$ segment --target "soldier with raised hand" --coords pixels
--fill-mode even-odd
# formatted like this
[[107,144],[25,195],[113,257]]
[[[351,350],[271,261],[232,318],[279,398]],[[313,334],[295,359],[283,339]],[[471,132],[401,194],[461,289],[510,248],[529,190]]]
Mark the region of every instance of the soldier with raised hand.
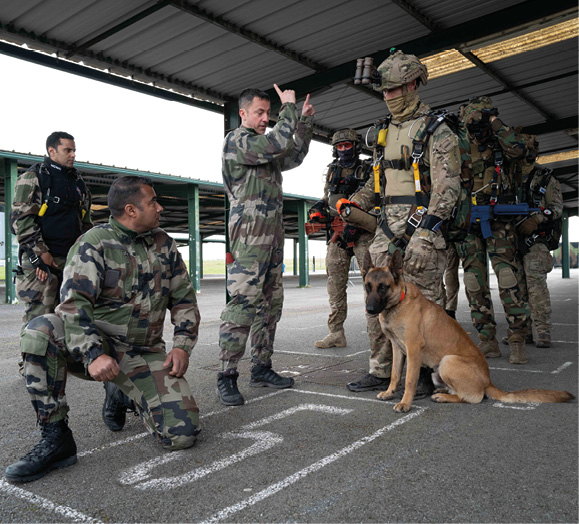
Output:
[[[501,356],[496,333],[496,324],[488,277],[487,254],[497,277],[500,299],[503,305],[508,326],[508,342],[510,346],[510,363],[524,365],[527,361],[525,345],[527,336],[529,313],[527,302],[527,292],[523,274],[523,266],[517,252],[517,240],[515,226],[516,216],[495,216],[491,222],[492,236],[485,238],[480,224],[473,224],[469,233],[463,241],[455,244],[464,270],[464,284],[470,307],[473,324],[479,334],[479,349],[488,358],[496,358]],[[505,125],[498,117],[498,112],[488,96],[473,97],[461,110],[461,118],[470,135],[474,182],[473,189],[473,204],[478,205],[487,205],[491,203],[508,204],[515,203],[518,189],[517,170],[518,163],[525,155],[525,143],[515,130]]]
[[[380,169],[379,195],[376,195],[376,182],[371,176],[366,184],[350,201],[366,210],[379,196],[380,215],[375,236],[369,249],[374,266],[386,266],[394,249],[404,249],[404,279],[417,285],[425,297],[445,308],[445,294],[442,282],[447,262],[447,246],[441,227],[450,217],[459,195],[461,160],[457,136],[443,120],[431,135],[424,135],[426,122],[433,123],[429,118],[430,108],[421,101],[418,92],[419,86],[427,83],[428,74],[426,66],[415,56],[398,50],[392,53],[379,67],[374,89],[381,91],[392,117],[387,124],[385,141],[376,149],[375,160]],[[388,386],[392,363],[392,343],[384,336],[377,317],[369,334],[371,340],[370,373],[346,386],[352,391],[363,391],[375,389],[384,389]],[[418,399],[433,391],[429,371],[422,367],[417,392]],[[421,155],[413,166],[414,142],[420,136],[428,136]]]
[[283,210],[282,172],[299,166],[307,154],[312,136],[314,108],[310,103],[308,94],[303,105],[301,117],[297,116],[295,91],[282,90],[274,83],[281,105],[278,120],[272,131],[266,134],[270,116],[270,98],[263,90],[245,89],[239,98],[240,127],[232,131],[225,137],[222,160],[222,171],[225,191],[230,204],[229,229],[230,251],[227,255],[227,288],[231,298],[221,315],[222,323],[219,330],[219,342],[222,371],[218,373],[218,397],[224,405],[240,405],[245,402],[237,386],[238,364],[244,354],[248,338],[250,338],[252,363],[250,387],[289,388],[295,383],[291,377],[283,377],[273,371],[271,360],[277,324],[281,316],[283,301],[283,287],[282,282],[284,235],[282,220]]
[[68,251],[80,235],[92,227],[90,207],[92,198],[80,174],[74,167],[76,148],[74,136],[62,131],[55,131],[48,136],[46,142],[46,155],[41,163],[35,164],[17,178],[11,216],[11,225],[19,244],[19,266],[16,276],[16,293],[19,300],[24,303],[23,328],[31,319],[44,314],[53,313],[58,302],[62,275]]
[[[69,372],[80,378],[112,382],[134,403],[147,429],[165,449],[176,450],[193,446],[199,431],[199,411],[184,375],[188,367],[190,354],[197,341],[200,318],[194,289],[175,242],[159,225],[162,209],[149,178],[129,176],[116,179],[109,190],[108,203],[111,214],[108,224],[100,225],[85,233],[70,250],[64,272],[60,303],[55,314],[39,316],[28,323],[21,340],[26,384],[43,437],[30,453],[6,469],[5,479],[15,482],[28,482],[42,477],[50,471],[74,464],[77,460],[75,440],[67,423],[69,407],[65,393],[66,378]],[[162,334],[167,309],[175,326],[172,349],[167,354]]]
[[[335,242],[328,241],[326,257],[327,289],[330,307],[330,314],[328,320],[328,335],[314,344],[318,348],[346,347],[347,343],[344,328],[348,310],[347,297],[348,276],[352,257],[355,256],[360,269],[374,234],[349,224]],[[332,140],[333,152],[335,159],[328,167],[326,175],[323,198],[310,209],[310,219],[314,220],[319,214],[327,215],[329,219],[337,217],[336,204],[341,198],[350,198],[367,180],[372,170],[369,160],[362,162],[359,157],[360,149],[360,138],[354,129],[342,129],[333,134]]]

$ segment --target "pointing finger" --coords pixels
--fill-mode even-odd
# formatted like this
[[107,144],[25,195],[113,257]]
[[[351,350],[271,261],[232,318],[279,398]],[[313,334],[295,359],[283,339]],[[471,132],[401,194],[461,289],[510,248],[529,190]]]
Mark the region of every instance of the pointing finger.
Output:
[[282,96],[282,92],[278,86],[278,85],[274,83],[273,85],[275,89],[280,97]]

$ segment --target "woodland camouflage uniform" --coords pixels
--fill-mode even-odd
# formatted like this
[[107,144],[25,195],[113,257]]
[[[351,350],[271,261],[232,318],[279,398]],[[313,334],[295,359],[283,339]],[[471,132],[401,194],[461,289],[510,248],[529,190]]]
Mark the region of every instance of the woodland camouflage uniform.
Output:
[[[517,252],[517,242],[514,216],[497,216],[491,222],[492,236],[485,239],[478,224],[472,224],[471,229],[464,241],[456,243],[457,253],[461,259],[464,272],[464,284],[471,311],[471,317],[480,339],[479,347],[488,358],[501,356],[496,337],[496,324],[490,290],[487,263],[487,255],[497,276],[500,298],[503,305],[508,326],[508,339],[511,346],[511,363],[526,363],[524,343],[528,327],[529,314],[522,262]],[[491,203],[492,189],[491,182],[496,171],[495,152],[502,157],[501,175],[497,179],[497,203],[514,203],[517,189],[517,162],[525,155],[525,143],[515,130],[504,125],[497,117],[492,123],[488,123],[485,138],[471,141],[471,153],[474,179],[473,194],[476,204],[485,205]],[[461,110],[462,119],[467,127],[472,123],[478,124],[486,111],[493,111],[492,101],[487,97],[478,97]]]
[[175,450],[189,447],[195,442],[199,424],[199,411],[187,381],[170,375],[170,368],[162,367],[167,355],[162,335],[166,312],[170,310],[174,330],[173,347],[184,349],[189,355],[197,341],[200,318],[195,293],[185,266],[172,238],[159,228],[140,234],[125,227],[111,217],[108,224],[97,226],[82,236],[69,252],[61,294],[62,300],[55,313],[33,319],[25,329],[21,343],[27,387],[40,424],[65,420],[69,409],[65,393],[67,371],[90,381],[86,367],[103,353],[112,356],[118,361],[120,372],[113,382],[135,403],[147,429],[166,448]]
[[227,256],[227,289],[231,298],[221,315],[222,322],[219,333],[220,358],[224,370],[234,370],[244,354],[247,341],[250,337],[251,353],[254,362],[268,363],[273,352],[273,346],[277,324],[281,317],[283,301],[283,289],[282,282],[284,233],[282,220],[283,214],[282,172],[299,166],[307,154],[312,136],[312,117],[301,116],[298,121],[295,103],[284,103],[281,107],[277,124],[269,133],[262,135],[242,126],[230,132],[225,138],[223,150],[223,178],[225,191],[230,204],[229,224],[230,252]]

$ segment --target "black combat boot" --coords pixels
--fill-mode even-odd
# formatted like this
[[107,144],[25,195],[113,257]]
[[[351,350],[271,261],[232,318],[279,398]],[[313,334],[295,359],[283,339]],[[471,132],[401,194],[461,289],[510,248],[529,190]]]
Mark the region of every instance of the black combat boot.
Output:
[[218,373],[217,392],[221,402],[227,406],[235,406],[244,404],[244,399],[237,387],[237,378],[239,377],[239,373],[234,369],[230,369]]
[[254,364],[251,370],[251,377],[249,385],[252,387],[269,387],[277,389],[283,389],[292,387],[294,384],[294,379],[290,377],[283,377],[276,373],[272,368],[271,360],[265,363],[253,360]]
[[369,373],[357,381],[348,383],[346,387],[351,391],[355,392],[359,392],[375,390],[386,390],[390,383],[390,377],[382,378],[384,377],[378,377]]
[[28,482],[39,479],[54,469],[60,469],[75,464],[77,460],[77,448],[71,431],[64,420],[58,422],[41,424],[41,440],[28,454],[15,463],[7,467],[5,471],[5,479],[14,482]]
[[135,411],[135,405],[129,397],[125,394],[112,382],[104,382],[104,387],[106,394],[102,410],[102,417],[105,424],[110,430],[115,432],[123,429],[126,421],[126,414],[127,410]]

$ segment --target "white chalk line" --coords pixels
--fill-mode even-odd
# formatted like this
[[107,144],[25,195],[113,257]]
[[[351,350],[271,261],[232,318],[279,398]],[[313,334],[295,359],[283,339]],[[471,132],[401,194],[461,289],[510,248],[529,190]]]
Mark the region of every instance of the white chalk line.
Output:
[[288,487],[302,479],[308,475],[316,472],[380,437],[385,433],[420,415],[424,410],[417,410],[380,429],[374,433],[357,441],[356,441],[336,452],[329,455],[279,482],[272,485],[244,500],[220,511],[211,516],[206,520],[202,521],[202,524],[209,523],[218,522],[225,519],[229,519],[232,515],[242,510],[254,505]]
[[66,506],[56,504],[45,498],[39,496],[35,494],[12,485],[0,478],[0,490],[24,500],[29,503],[33,504],[51,512],[67,518],[74,522],[82,522],[98,523],[102,522],[92,517],[90,517],[78,511]]

